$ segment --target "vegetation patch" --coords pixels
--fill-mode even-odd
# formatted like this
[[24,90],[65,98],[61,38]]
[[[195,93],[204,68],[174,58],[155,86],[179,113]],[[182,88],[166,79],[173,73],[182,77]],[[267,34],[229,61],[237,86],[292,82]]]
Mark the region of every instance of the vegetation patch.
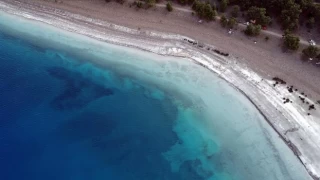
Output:
[[209,21],[214,20],[214,19],[217,14],[216,9],[213,9],[213,8],[210,3],[207,2],[203,2],[196,0],[193,5],[192,8],[197,14],[200,17],[198,18],[202,18],[205,19]]

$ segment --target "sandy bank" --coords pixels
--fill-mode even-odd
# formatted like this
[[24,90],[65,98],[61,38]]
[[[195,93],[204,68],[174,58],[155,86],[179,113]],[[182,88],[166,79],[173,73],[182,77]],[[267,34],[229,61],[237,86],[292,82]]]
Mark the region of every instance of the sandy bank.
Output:
[[[53,7],[30,3],[22,3],[18,1],[8,1],[3,0],[0,4],[0,10],[10,13],[43,22],[63,29],[81,34],[111,43],[138,48],[160,54],[191,58],[196,62],[219,75],[244,93],[266,117],[269,123],[292,149],[311,174],[320,176],[320,131],[320,119],[319,106],[309,117],[307,114],[309,106],[303,104],[299,98],[299,92],[290,93],[285,85],[278,85],[274,87],[271,77],[280,76],[289,83],[313,95],[304,98],[311,104],[315,104],[314,99],[319,96],[317,83],[320,83],[319,69],[313,67],[291,59],[297,57],[283,54],[277,46],[261,43],[255,45],[251,39],[246,39],[240,35],[226,38],[224,30],[217,30],[213,33],[214,24],[206,24],[196,27],[193,19],[182,21],[188,15],[184,14],[177,14],[176,20],[171,13],[166,19],[162,19],[160,23],[155,17],[159,18],[162,11],[158,10],[153,14],[146,12],[154,21],[141,18],[141,13],[128,8],[124,9],[116,4],[102,8],[119,8],[119,12],[109,9],[106,15],[111,21],[106,18],[97,19],[101,11],[89,18],[86,13],[90,12],[90,7],[86,9],[70,5],[65,6],[61,4],[49,4]],[[235,57],[226,57],[217,55],[212,49],[218,48],[232,53]],[[194,45],[187,40],[203,42],[204,49]],[[292,103],[283,104],[283,97],[291,99]],[[139,27],[131,27],[135,21]],[[175,34],[179,30],[187,27],[187,29]],[[113,17],[117,16],[117,12],[121,14],[118,19]],[[73,12],[65,11],[65,7]],[[172,24],[172,28],[164,29]],[[172,33],[161,33],[160,31],[170,32]],[[275,39],[272,43],[279,43]],[[153,24],[155,28],[149,27]],[[256,70],[258,74],[250,69]],[[115,25],[122,24],[127,26]],[[131,11],[126,13],[123,11]]]

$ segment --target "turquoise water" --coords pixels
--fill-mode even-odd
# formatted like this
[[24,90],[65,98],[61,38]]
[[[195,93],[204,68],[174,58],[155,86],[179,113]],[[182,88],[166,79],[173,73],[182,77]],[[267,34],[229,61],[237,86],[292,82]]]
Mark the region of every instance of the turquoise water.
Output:
[[305,170],[290,150],[270,127],[250,102],[241,94],[215,75],[186,59],[164,57],[128,48],[111,45],[63,31],[31,21],[6,15],[0,14],[0,126],[0,166],[2,179],[143,179],[154,180],[158,179],[209,180],[242,179],[309,179]]

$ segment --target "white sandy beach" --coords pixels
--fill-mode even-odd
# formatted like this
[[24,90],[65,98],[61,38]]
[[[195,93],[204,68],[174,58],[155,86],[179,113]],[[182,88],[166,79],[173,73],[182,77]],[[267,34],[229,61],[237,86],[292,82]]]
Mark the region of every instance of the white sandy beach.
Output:
[[[316,102],[320,96],[320,90],[317,85],[320,84],[319,69],[310,66],[294,60],[297,56],[280,53],[279,47],[261,44],[247,44],[253,40],[244,39],[242,41],[240,36],[231,40],[231,37],[215,37],[220,36],[225,32],[218,30],[207,35],[201,36],[193,36],[182,31],[178,34],[179,29],[173,29],[171,33],[165,31],[165,27],[170,24],[160,25],[154,28],[141,28],[141,29],[130,27],[130,20],[125,21],[117,18],[113,21],[106,21],[109,19],[98,19],[98,15],[95,17],[88,17],[78,11],[69,12],[64,9],[58,9],[63,4],[56,4],[55,9],[53,3],[51,7],[38,4],[15,1],[10,1],[2,0],[0,3],[0,11],[45,23],[62,29],[80,34],[110,43],[136,48],[166,56],[173,56],[182,57],[191,60],[217,74],[247,96],[255,105],[265,117],[267,121],[292,150],[314,179],[320,179],[320,106]],[[301,95],[300,89],[310,96],[303,98],[310,104],[315,104],[316,110],[309,111],[309,106],[302,102],[299,98]],[[289,84],[273,86],[274,82],[271,78],[277,76],[285,80]],[[227,57],[221,56],[211,50],[216,48],[223,49],[223,52],[231,53],[231,56]],[[189,43],[188,40],[193,41],[201,41],[206,47],[200,48]],[[291,94],[286,87],[292,85],[300,90]],[[192,32],[192,22],[185,22],[187,24],[180,27],[189,26]],[[289,98],[292,103],[283,103],[283,98]],[[171,23],[181,22],[178,19],[173,19]],[[76,8],[69,5],[70,11]],[[273,64],[279,59],[279,65]],[[171,22],[164,18],[163,22]],[[270,55],[271,51],[275,51],[274,55]],[[138,16],[139,13],[135,13],[133,17]],[[287,64],[283,61],[290,59]],[[242,48],[229,48],[240,46]],[[144,26],[149,26],[146,22]],[[204,29],[209,28],[204,25]],[[277,43],[276,39],[273,43]]]

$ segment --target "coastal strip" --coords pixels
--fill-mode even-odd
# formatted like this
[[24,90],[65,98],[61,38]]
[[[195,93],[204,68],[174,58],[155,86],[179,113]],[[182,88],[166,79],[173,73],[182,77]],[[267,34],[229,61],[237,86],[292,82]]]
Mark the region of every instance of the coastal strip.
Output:
[[[11,1],[9,2],[0,2],[0,11],[21,17],[42,22],[58,28],[73,32],[106,42],[135,48],[167,56],[181,57],[192,60],[217,74],[243,93],[257,108],[273,128],[291,149],[303,164],[313,179],[319,179],[320,175],[320,131],[320,114],[318,110],[310,116],[305,112],[308,110],[299,103],[299,99],[290,94],[286,93],[286,87],[282,86],[277,87],[273,87],[273,81],[268,77],[262,77],[243,64],[240,64],[237,59],[225,52],[222,53],[229,55],[218,54],[222,52],[213,45],[202,43],[202,47],[185,41],[199,42],[196,40],[182,35],[163,33],[155,31],[141,30],[131,29],[127,27],[114,24],[57,9],[40,5],[22,4],[18,1]],[[293,103],[289,104],[283,104],[282,98],[284,95],[289,96],[293,99]],[[287,133],[291,128],[298,128],[298,131]],[[308,99],[308,101],[315,103],[312,99]]]

